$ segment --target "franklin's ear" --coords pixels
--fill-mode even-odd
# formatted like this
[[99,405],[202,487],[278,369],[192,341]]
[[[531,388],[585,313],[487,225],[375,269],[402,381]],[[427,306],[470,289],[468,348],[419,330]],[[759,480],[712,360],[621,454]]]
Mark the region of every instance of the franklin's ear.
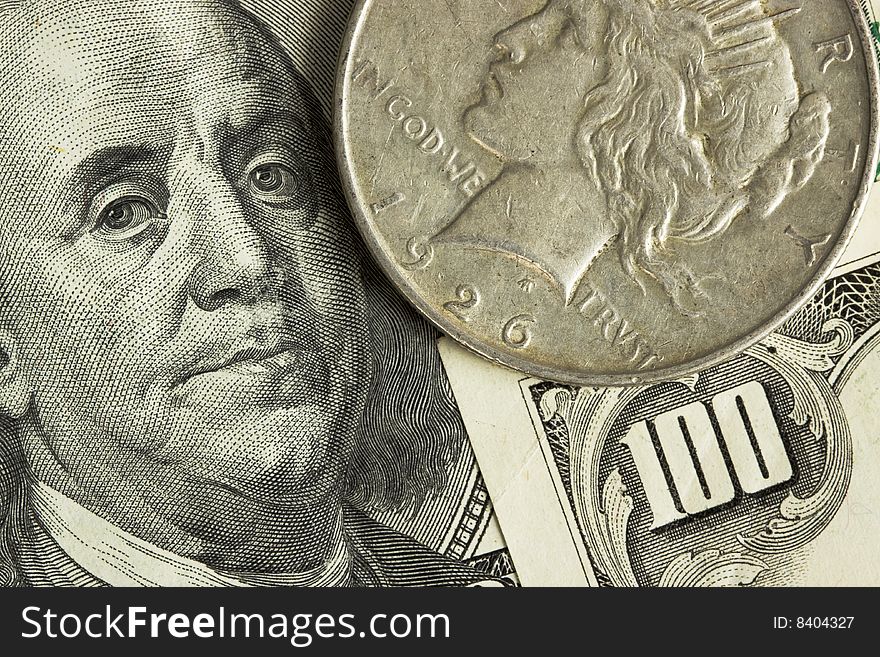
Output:
[[17,340],[9,331],[0,328],[0,414],[16,419],[20,418],[26,413],[29,403],[31,390],[21,370]]

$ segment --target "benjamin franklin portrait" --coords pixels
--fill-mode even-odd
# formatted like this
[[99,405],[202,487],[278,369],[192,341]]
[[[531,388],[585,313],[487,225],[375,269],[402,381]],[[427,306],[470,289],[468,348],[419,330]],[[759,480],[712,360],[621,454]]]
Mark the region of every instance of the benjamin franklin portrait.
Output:
[[450,466],[466,446],[466,436],[436,353],[433,333],[397,300],[367,263],[340,196],[324,117],[315,94],[267,25],[231,0],[22,0],[0,3],[0,172],[0,578],[6,585],[467,585],[487,579],[464,563],[442,555],[376,517],[411,515],[448,484]]
[[762,1],[708,2],[697,0],[550,0],[540,11],[522,18],[496,35],[494,52],[477,101],[466,110],[462,121],[469,135],[503,164],[502,173],[435,237],[435,241],[500,252],[529,262],[553,281],[567,303],[598,257],[614,253],[625,273],[643,287],[652,283],[685,313],[700,294],[700,282],[674,253],[677,244],[713,241],[739,222],[765,222],[790,193],[804,187],[823,157],[829,132],[830,103],[824,95],[799,89],[788,47],[777,26],[797,9],[772,16]]

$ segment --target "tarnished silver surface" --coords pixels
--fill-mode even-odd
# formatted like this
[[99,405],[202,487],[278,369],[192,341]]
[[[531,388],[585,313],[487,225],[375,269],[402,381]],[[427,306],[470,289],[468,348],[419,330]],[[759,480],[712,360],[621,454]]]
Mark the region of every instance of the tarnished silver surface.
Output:
[[856,3],[848,0],[472,0],[380,2],[363,0],[355,11],[342,61],[337,96],[337,148],[348,199],[376,258],[409,299],[445,331],[480,354],[544,378],[584,384],[635,384],[677,377],[734,355],[770,332],[816,291],[853,232],[877,166],[877,71],[868,28]]

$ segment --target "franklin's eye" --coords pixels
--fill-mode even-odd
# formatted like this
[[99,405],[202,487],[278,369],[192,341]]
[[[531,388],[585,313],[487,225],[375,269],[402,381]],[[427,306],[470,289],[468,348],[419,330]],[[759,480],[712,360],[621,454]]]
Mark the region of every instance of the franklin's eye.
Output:
[[99,212],[96,223],[96,231],[103,237],[113,240],[124,240],[133,238],[152,226],[159,220],[164,218],[163,213],[159,210],[154,202],[144,197],[131,195],[123,197],[111,202]]
[[299,175],[286,165],[279,163],[267,163],[257,167],[251,172],[249,183],[251,190],[258,196],[268,200],[285,200],[296,196],[302,187],[302,181]]

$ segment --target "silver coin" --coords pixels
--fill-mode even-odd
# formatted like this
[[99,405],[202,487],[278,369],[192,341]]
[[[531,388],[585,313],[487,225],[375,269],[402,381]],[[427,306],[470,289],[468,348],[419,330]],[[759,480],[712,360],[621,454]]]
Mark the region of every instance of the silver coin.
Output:
[[411,302],[448,334],[482,355],[543,378],[586,385],[626,385],[679,377],[728,358],[767,335],[812,296],[842,253],[855,228],[877,167],[878,67],[867,24],[855,0],[473,0],[379,2],[362,0],[354,13],[340,68],[337,95],[337,148],[347,197],[374,256]]

